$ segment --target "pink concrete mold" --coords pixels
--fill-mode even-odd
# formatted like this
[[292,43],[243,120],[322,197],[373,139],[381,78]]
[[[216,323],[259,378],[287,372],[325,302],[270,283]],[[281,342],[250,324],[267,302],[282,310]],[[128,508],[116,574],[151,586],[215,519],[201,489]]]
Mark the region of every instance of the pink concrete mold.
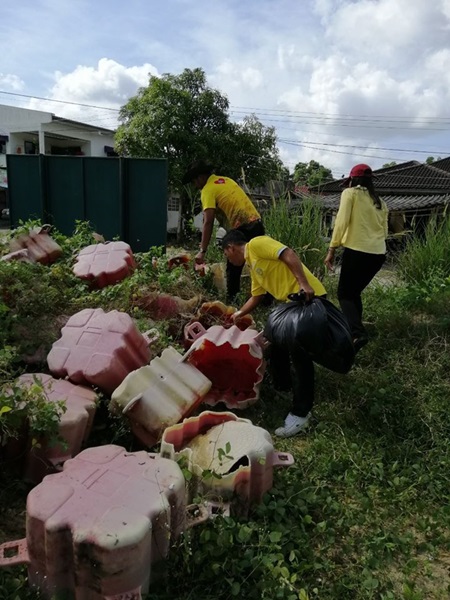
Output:
[[40,373],[32,375],[28,373],[18,378],[16,385],[30,387],[36,383],[40,384],[49,402],[65,401],[66,410],[61,416],[59,427],[59,433],[64,443],[53,446],[49,446],[44,439],[38,440],[39,446],[32,447],[27,454],[25,462],[25,479],[34,483],[39,483],[46,474],[53,472],[61,466],[65,461],[79,453],[83,444],[87,442],[88,437],[91,431],[95,414],[97,396],[93,390],[82,386],[78,386],[64,380],[55,380],[50,375]]
[[265,362],[263,357],[262,336],[256,331],[252,329],[241,330],[234,325],[227,329],[222,326],[212,326],[207,330],[199,323],[192,323],[185,329],[185,335],[191,346],[187,354],[187,360],[207,377],[213,384],[203,401],[212,406],[222,401],[228,408],[237,409],[243,409],[255,403],[259,399],[260,387],[265,371]]
[[176,267],[182,267],[186,269],[189,269],[191,258],[190,254],[185,253],[181,253],[174,256],[168,259],[167,264],[168,269],[170,270]]
[[98,288],[102,288],[121,281],[132,273],[136,267],[136,264],[130,246],[124,242],[120,241],[95,244],[90,245],[82,249],[77,256],[77,261],[73,268],[74,274],[82,279],[91,282],[92,285]]
[[19,262],[23,262],[32,263],[36,262],[27,248],[15,251],[2,256],[0,259],[1,262],[12,262],[14,261]]
[[252,504],[261,502],[263,495],[273,486],[273,468],[277,466],[291,466],[294,461],[290,454],[281,453],[274,450],[270,434],[265,430],[252,424],[249,420],[240,418],[229,412],[216,412],[206,411],[197,416],[186,419],[181,423],[167,428],[163,434],[160,453],[163,457],[178,460],[183,457],[188,468],[195,477],[197,487],[191,486],[193,494],[204,493],[210,499],[230,501],[232,510],[236,513],[245,514]]
[[200,307],[192,322],[187,325],[184,330],[184,344],[186,348],[190,347],[193,341],[192,337],[189,332],[189,326],[193,323],[199,322],[206,330],[215,325],[220,325],[225,328],[229,328],[234,325],[239,329],[243,331],[249,328],[255,328],[254,321],[250,314],[236,320],[236,323],[233,323],[232,316],[237,310],[235,307],[229,306],[220,301],[204,302]]
[[47,234],[51,227],[46,225],[32,229],[27,234],[23,234],[10,241],[10,248],[13,253],[22,249],[27,249],[30,256],[31,260],[45,264],[51,264],[62,255],[62,248]]
[[109,409],[116,414],[122,414],[129,420],[132,431],[140,441],[149,446],[156,444],[165,428],[178,422],[192,412],[202,400],[211,387],[211,382],[193,366],[183,361],[183,357],[174,348],[170,347],[162,352],[161,356],[153,359],[150,364],[130,373],[112,395]]
[[177,463],[143,451],[130,453],[114,444],[88,449],[65,463],[63,472],[48,476],[29,493],[27,500],[26,539],[0,545],[0,566],[8,566],[26,562],[28,566],[28,578],[31,585],[38,588],[46,598],[69,597],[78,600],[140,600],[148,591],[155,565],[165,559],[175,538],[190,525],[184,477]]
[[130,372],[148,363],[151,357],[149,345],[151,341],[146,334],[141,334],[128,314],[116,310],[106,313],[101,308],[95,309],[84,309],[71,317],[61,331],[61,338],[54,343],[47,357],[48,366],[53,375],[61,378],[68,377],[73,383],[97,386],[108,393],[112,393],[122,382]]

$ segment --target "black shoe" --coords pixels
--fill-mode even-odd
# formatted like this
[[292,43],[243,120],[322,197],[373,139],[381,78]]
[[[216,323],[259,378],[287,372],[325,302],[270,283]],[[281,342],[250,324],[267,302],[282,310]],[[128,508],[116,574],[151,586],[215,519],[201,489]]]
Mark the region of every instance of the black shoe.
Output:
[[361,337],[353,339],[353,343],[355,354],[357,354],[368,342],[369,341],[367,337]]

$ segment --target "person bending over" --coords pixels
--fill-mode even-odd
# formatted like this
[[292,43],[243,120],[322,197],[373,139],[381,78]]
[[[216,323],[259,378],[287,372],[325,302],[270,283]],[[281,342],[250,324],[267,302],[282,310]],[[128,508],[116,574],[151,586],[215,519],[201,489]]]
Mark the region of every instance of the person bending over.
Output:
[[[314,297],[326,295],[326,290],[320,281],[308,270],[294,251],[283,244],[267,236],[259,236],[248,241],[240,231],[229,231],[222,240],[223,251],[228,261],[237,266],[248,265],[251,276],[251,297],[232,317],[234,321],[251,312],[262,303],[266,292],[270,293],[277,301],[286,302],[289,295],[304,290],[307,302]],[[275,430],[275,434],[280,437],[290,437],[297,434],[307,426],[314,401],[314,364],[308,353],[301,348],[292,350],[277,344],[272,344],[270,348],[270,364],[275,388],[279,391],[293,390],[293,401],[291,410],[287,416],[283,425]]]
[[[265,231],[260,215],[250,199],[241,187],[233,180],[224,176],[214,174],[212,166],[205,161],[199,160],[191,164],[182,180],[183,184],[192,183],[197,189],[201,190],[201,200],[203,211],[203,224],[200,251],[195,258],[197,264],[205,263],[205,256],[211,239],[215,217],[225,230],[237,229],[242,233],[247,241],[257,236],[264,235]],[[240,282],[242,266],[236,266],[227,261],[226,275],[227,281],[227,298],[231,303],[240,291]]]

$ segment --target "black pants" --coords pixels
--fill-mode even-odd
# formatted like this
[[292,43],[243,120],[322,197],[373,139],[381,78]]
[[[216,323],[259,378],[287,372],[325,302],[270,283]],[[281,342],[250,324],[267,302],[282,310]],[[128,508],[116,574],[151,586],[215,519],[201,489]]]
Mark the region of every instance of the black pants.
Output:
[[288,391],[292,389],[293,393],[293,402],[291,412],[295,415],[301,417],[306,417],[313,405],[314,401],[314,393],[315,379],[314,364],[308,353],[301,348],[290,351],[283,347],[273,344],[270,347],[269,364],[275,389],[279,391]]
[[342,263],[338,287],[338,297],[341,308],[349,324],[353,338],[367,337],[366,331],[362,323],[362,315],[363,309],[361,297],[362,292],[381,268],[385,260],[385,254],[372,254],[356,251],[351,249],[345,248],[343,254]]
[[[237,295],[240,291],[240,280],[243,266],[235,266],[227,261],[226,271],[227,287],[227,300],[230,302],[234,301]],[[261,219],[239,226],[237,230],[242,232],[246,238],[247,242],[256,237],[265,235],[265,231]]]

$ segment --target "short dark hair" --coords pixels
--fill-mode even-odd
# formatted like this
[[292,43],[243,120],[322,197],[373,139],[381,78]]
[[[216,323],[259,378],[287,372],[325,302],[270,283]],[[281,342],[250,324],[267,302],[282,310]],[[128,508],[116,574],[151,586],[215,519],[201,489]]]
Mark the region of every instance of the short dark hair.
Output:
[[246,244],[247,240],[245,236],[241,231],[237,230],[231,230],[222,238],[221,245],[223,250],[227,249],[229,246],[234,245],[241,246]]
[[213,166],[208,162],[204,160],[196,160],[189,165],[188,169],[184,175],[182,179],[182,184],[186,185],[187,184],[200,175],[204,174],[210,176],[213,172]]

